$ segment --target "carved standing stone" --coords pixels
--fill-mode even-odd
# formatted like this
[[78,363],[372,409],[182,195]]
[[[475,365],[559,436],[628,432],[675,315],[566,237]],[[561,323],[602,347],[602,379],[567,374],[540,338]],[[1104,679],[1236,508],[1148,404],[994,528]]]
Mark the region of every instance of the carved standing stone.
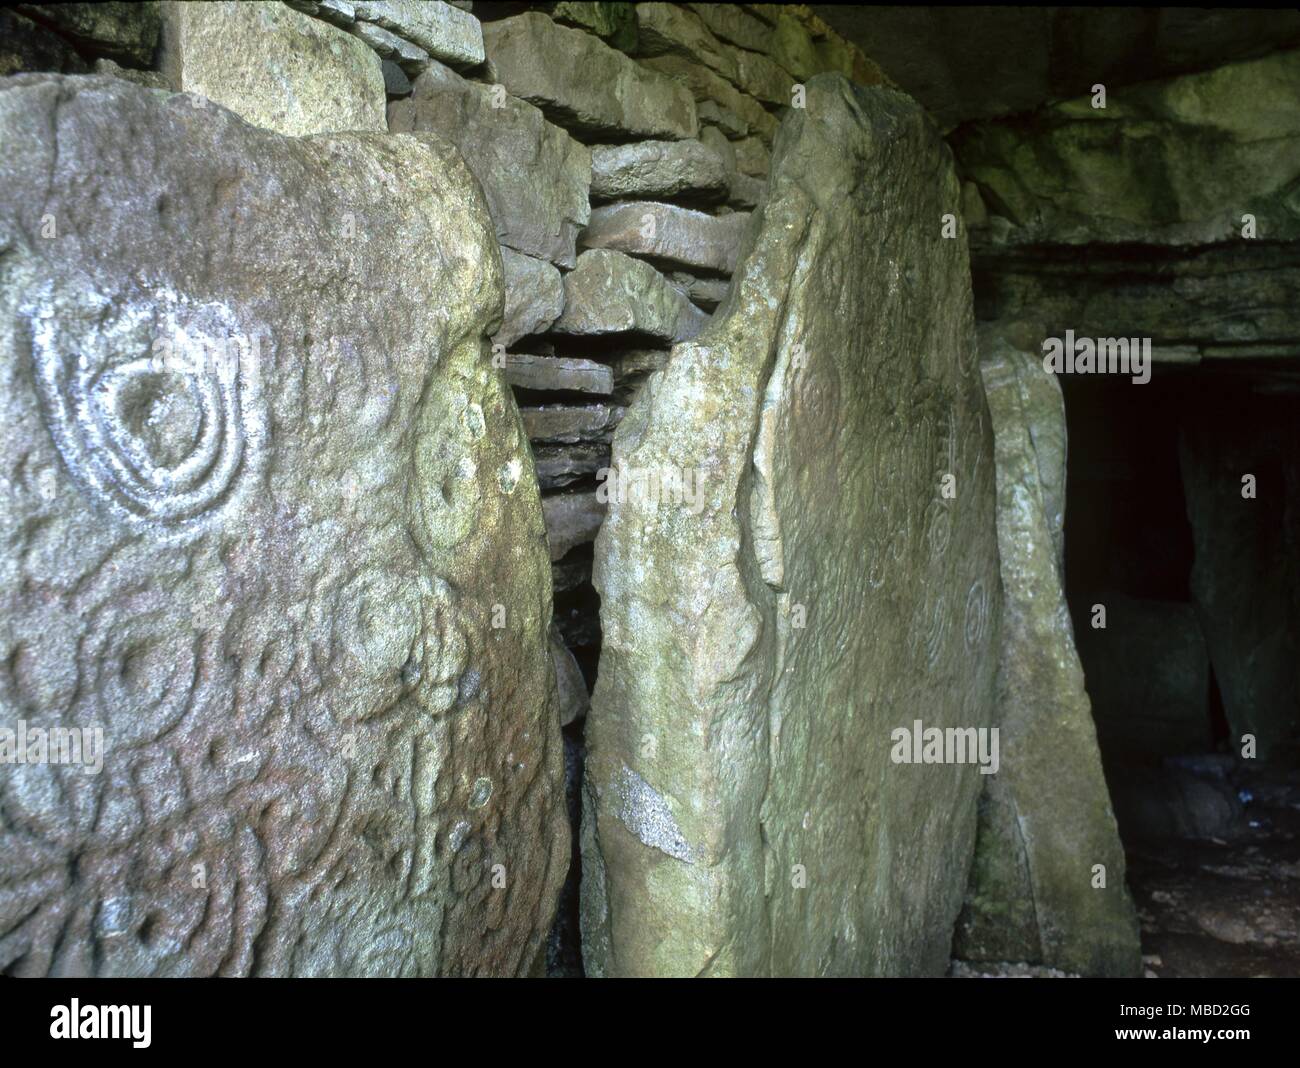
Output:
[[22,75],[0,86],[0,637],[0,728],[101,728],[106,753],[99,775],[69,764],[0,764],[0,968],[21,975],[511,975],[529,971],[542,946],[568,862],[560,738],[548,638],[551,604],[545,531],[523,426],[484,337],[502,302],[501,262],[483,198],[458,154],[439,138],[356,134],[291,139],[249,126],[222,108],[139,88],[119,79]]
[[960,198],[949,154],[919,106],[892,90],[854,88],[839,74],[809,80],[806,109],[792,111],[778,135],[768,191],[726,300],[696,341],[677,345],[666,368],[649,379],[615,434],[613,466],[693,478],[701,503],[613,498],[597,543],[594,582],[601,595],[604,643],[591,714],[583,837],[584,954],[589,975],[856,975],[943,973],[971,859],[981,776],[974,764],[894,764],[891,733],[922,719],[926,727],[992,727],[999,606],[991,432],[979,379],[965,239],[941,240],[941,218]]

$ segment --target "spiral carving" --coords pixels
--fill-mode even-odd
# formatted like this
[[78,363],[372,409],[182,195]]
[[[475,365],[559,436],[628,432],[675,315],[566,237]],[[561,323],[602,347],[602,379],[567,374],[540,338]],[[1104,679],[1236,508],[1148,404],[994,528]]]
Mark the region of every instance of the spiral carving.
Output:
[[256,345],[241,341],[230,310],[215,304],[196,305],[168,292],[151,301],[113,301],[88,293],[82,305],[70,311],[65,300],[57,303],[47,296],[28,315],[34,376],[45,422],[66,467],[78,482],[125,517],[170,529],[186,529],[221,505],[249,463],[249,454],[262,438]]

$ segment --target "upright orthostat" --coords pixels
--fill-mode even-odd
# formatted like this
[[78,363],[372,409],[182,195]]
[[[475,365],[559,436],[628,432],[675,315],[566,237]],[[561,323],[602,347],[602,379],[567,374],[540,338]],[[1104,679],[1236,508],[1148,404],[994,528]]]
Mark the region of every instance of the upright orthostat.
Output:
[[521,420],[486,348],[502,306],[501,260],[481,192],[457,152],[436,136],[336,135],[296,139],[251,127],[222,108],[111,79],[21,75],[0,86],[0,586],[0,968],[20,974],[380,975],[524,973],[533,966],[549,925],[568,856],[559,731],[547,635],[551,614],[549,567],[540,503]]
[[991,429],[980,384],[964,232],[944,240],[944,215],[959,213],[959,190],[948,151],[919,106],[894,90],[857,88],[837,74],[809,80],[805,108],[791,110],[776,140],[766,204],[756,215],[727,300],[697,340],[679,345],[628,412],[615,437],[613,461],[658,491],[614,497],[596,547],[595,582],[601,594],[604,646],[587,736],[590,744],[583,849],[584,952],[591,975],[760,975],[936,974],[944,971],[972,854],[980,774],[971,750],[963,763],[896,763],[898,730],[995,727],[994,678],[1000,610]]

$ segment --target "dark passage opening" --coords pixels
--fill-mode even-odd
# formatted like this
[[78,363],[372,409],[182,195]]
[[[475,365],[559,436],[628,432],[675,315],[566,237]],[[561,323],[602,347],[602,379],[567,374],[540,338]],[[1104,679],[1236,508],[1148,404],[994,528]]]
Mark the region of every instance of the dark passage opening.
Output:
[[1295,975],[1300,909],[1300,780],[1296,776],[1300,625],[1300,377],[1281,361],[1229,360],[1157,365],[1145,386],[1118,375],[1062,375],[1069,439],[1066,526],[1066,590],[1102,755],[1142,924],[1147,967],[1157,975]]

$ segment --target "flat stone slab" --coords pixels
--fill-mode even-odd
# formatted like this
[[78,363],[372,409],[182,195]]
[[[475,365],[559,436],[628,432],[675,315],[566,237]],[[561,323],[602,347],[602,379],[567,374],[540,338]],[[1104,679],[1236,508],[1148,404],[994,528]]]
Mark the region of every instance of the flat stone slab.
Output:
[[389,123],[393,132],[431,131],[444,136],[459,148],[484,190],[500,242],[518,252],[548,260],[565,267],[574,266],[576,234],[589,218],[590,152],[571,138],[565,131],[547,121],[538,108],[504,94],[494,95],[492,88],[465,80],[441,64],[432,64],[415,82],[412,97],[389,104]]
[[529,12],[486,24],[483,28],[489,78],[505,87],[510,94],[539,106],[553,122],[588,136],[621,136],[676,139],[696,137],[698,126],[693,97],[684,87],[643,67],[589,33],[557,24],[541,12]]
[[585,359],[508,353],[506,357],[505,376],[510,385],[531,390],[548,391],[572,391],[608,395],[613,391],[613,371],[608,365]]
[[[4,969],[20,975],[237,976],[521,975],[530,972],[547,938],[569,858],[561,744],[548,639],[552,607],[542,511],[516,406],[491,359],[486,332],[503,299],[496,239],[476,180],[445,140],[356,133],[296,138],[259,130],[229,111],[107,77],[21,76],[0,83],[0,246],[5,248],[0,307],[0,654],[11,668],[0,724],[102,731],[101,768],[0,762],[0,926]],[[42,216],[56,220],[58,237],[40,238]]]
[[676,205],[647,201],[631,201],[593,208],[587,226],[580,236],[580,243],[587,248],[605,248],[725,274],[733,273],[750,216],[747,212],[716,216]]
[[592,248],[579,256],[576,268],[564,277],[565,309],[552,328],[554,333],[588,336],[624,333],[643,334],[669,341],[687,339],[699,333],[709,318],[649,264],[614,250]]
[[729,176],[724,162],[714,150],[696,140],[676,141],[644,141],[621,145],[592,146],[592,200],[609,200],[689,196],[705,199],[718,199],[729,191]]
[[557,445],[536,445],[533,450],[534,462],[540,487],[544,490],[564,487],[582,478],[592,476],[600,469],[609,465],[610,451],[608,444],[577,443]]
[[821,75],[807,84],[807,107],[785,118],[765,204],[723,313],[644,384],[615,435],[611,467],[659,484],[659,494],[613,494],[594,552],[604,642],[588,728],[583,834],[583,947],[587,975],[944,975],[973,850],[981,776],[974,762],[901,762],[898,731],[996,727],[994,691],[999,605],[992,437],[980,383],[965,242],[936,239],[938,220],[959,191],[949,152],[922,108],[899,92],[856,88],[839,75]]
[[551,559],[557,562],[578,545],[594,541],[605,515],[605,505],[598,500],[596,491],[581,493],[562,493],[541,498]]
[[410,42],[440,61],[458,68],[473,67],[483,62],[485,57],[481,24],[471,13],[437,0],[351,0],[357,20],[375,24]]
[[611,433],[624,413],[621,407],[604,404],[592,404],[579,406],[561,405],[521,408],[521,414],[528,439],[534,442],[608,442]]
[[168,3],[163,6],[163,30],[158,63],[172,88],[222,105],[254,125],[292,136],[353,130],[387,132],[386,99],[380,57],[361,40],[332,25],[279,4],[216,2],[208,3]]
[[501,252],[506,294],[502,325],[494,336],[494,342],[509,347],[521,338],[546,331],[562,311],[564,295],[562,278],[557,268],[547,261],[502,248]]

